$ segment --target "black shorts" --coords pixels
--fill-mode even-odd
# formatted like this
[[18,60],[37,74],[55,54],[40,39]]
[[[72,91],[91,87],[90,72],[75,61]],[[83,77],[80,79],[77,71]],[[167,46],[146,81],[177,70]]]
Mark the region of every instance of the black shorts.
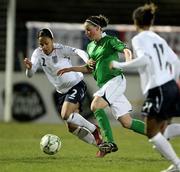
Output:
[[148,93],[147,97],[143,105],[142,110],[142,114],[146,116],[150,116],[154,118],[162,120],[166,120],[172,117],[179,116],[180,116],[180,93],[177,85],[175,81],[173,80],[171,80],[163,85],[149,90]]
[[57,98],[56,105],[59,113],[61,113],[62,106],[65,101],[69,102],[74,103],[74,104],[79,103],[80,106],[79,109],[81,112],[81,106],[83,101],[85,97],[87,88],[85,83],[84,81],[80,81],[80,82],[71,88],[67,93],[63,94],[61,94],[57,92],[56,95],[56,100]]

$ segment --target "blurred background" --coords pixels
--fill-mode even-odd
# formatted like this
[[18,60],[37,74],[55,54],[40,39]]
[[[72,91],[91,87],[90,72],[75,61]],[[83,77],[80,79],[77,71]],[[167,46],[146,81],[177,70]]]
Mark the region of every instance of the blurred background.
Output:
[[[104,14],[110,20],[110,24],[106,31],[110,34],[115,35],[120,39],[125,42],[131,47],[131,39],[134,34],[136,34],[135,29],[133,26],[132,15],[133,10],[139,6],[151,2],[147,0],[62,0],[37,0],[39,1],[31,0],[0,0],[0,121],[14,121],[25,122],[29,121],[40,122],[50,122],[52,123],[60,121],[55,106],[56,97],[54,88],[50,84],[43,73],[40,71],[31,79],[25,78],[25,70],[23,64],[23,59],[26,57],[30,57],[33,50],[37,47],[36,36],[37,32],[40,28],[47,27],[51,28],[55,35],[56,41],[65,44],[79,48],[85,49],[88,41],[83,32],[82,25],[86,18],[92,15]],[[178,55],[180,57],[180,0],[154,0],[153,2],[158,6],[158,10],[155,22],[156,27],[152,28],[166,39],[169,44]],[[137,73],[133,71],[126,71],[127,83],[127,89],[126,94],[134,108],[132,114],[138,117],[143,100],[140,88],[139,78]],[[90,118],[91,114],[89,107],[93,92],[95,92],[97,87],[92,77],[86,74],[85,79],[88,86],[88,94],[84,107],[84,115]],[[73,64],[81,64],[81,60],[75,60]]]

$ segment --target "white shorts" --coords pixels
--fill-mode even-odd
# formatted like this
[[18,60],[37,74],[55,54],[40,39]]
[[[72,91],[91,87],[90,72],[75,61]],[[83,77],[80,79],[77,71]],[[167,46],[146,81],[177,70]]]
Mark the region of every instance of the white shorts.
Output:
[[107,82],[106,84],[95,93],[94,92],[94,96],[98,96],[103,98],[108,102],[113,115],[117,120],[119,117],[124,115],[128,113],[132,110],[132,107],[130,103],[127,99],[124,94],[126,87],[126,79],[120,75],[116,77]]

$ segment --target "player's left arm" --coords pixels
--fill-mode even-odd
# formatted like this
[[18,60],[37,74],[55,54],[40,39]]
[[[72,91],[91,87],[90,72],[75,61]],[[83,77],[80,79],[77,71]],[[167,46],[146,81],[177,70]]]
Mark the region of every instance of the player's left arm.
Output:
[[86,64],[88,62],[89,58],[88,54],[84,51],[80,49],[74,49],[74,51]]
[[77,56],[81,58],[86,64],[89,58],[87,53],[83,50],[76,48],[68,46],[63,45],[64,53],[67,57],[72,57],[76,56],[77,58]]
[[119,40],[119,39],[115,37],[110,41],[112,42],[110,42],[113,48],[119,52],[124,54],[124,55],[126,62],[129,61],[133,60],[132,59],[132,51],[128,48],[126,44]]

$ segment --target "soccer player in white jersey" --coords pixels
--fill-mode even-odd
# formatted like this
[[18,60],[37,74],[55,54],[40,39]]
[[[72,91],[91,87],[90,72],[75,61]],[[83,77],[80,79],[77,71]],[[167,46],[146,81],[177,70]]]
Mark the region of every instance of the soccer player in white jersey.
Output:
[[[169,71],[169,67],[174,66],[180,66],[179,61],[176,55],[168,45],[166,41],[154,32],[150,31],[150,27],[154,21],[156,8],[154,4],[148,4],[138,7],[133,13],[133,18],[136,28],[139,33],[132,39],[132,46],[137,58],[129,62],[120,63],[113,61],[110,67],[119,68],[137,68],[139,72],[141,81],[141,85],[142,89],[144,95],[146,95],[146,99],[142,108],[142,112],[146,119],[147,129],[147,136],[149,140],[164,157],[172,162],[172,165],[167,169],[162,172],[175,172],[180,171],[180,160],[177,156],[171,145],[165,137],[161,133],[165,126],[168,119],[174,116],[180,115],[178,108],[180,101],[180,93],[177,85],[173,76]],[[180,129],[177,127],[176,132],[180,133]]]
[[27,77],[32,77],[38,68],[41,67],[45,73],[48,79],[56,89],[58,93],[58,106],[59,112],[63,120],[66,121],[69,131],[84,141],[92,144],[99,145],[102,141],[99,131],[97,126],[91,123],[84,118],[79,114],[81,108],[81,104],[83,100],[86,93],[86,85],[83,81],[83,73],[74,72],[68,73],[62,76],[57,76],[56,72],[59,69],[72,66],[70,58],[74,56],[80,56],[85,62],[87,59],[87,54],[82,50],[67,46],[58,43],[54,43],[53,34],[49,28],[45,28],[38,31],[38,36],[39,48],[35,49],[30,60],[27,58],[24,59],[24,63],[26,67],[26,73]]

